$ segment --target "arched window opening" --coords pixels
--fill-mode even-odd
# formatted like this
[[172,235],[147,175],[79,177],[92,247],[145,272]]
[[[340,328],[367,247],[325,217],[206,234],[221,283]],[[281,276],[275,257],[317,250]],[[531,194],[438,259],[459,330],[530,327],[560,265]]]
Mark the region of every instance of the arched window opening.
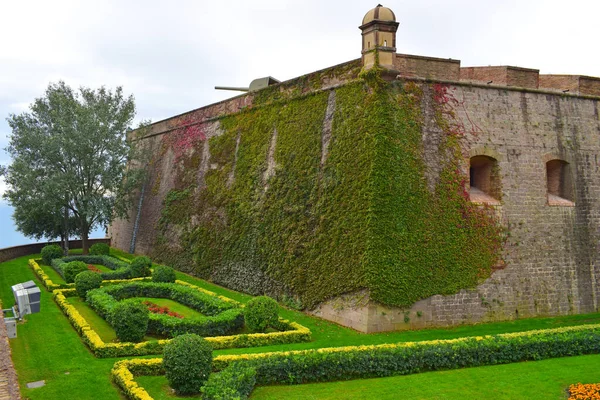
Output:
[[548,204],[551,205],[573,206],[574,202],[570,169],[569,163],[559,159],[549,160],[546,164],[547,182],[547,190]]
[[384,40],[384,47],[387,47],[387,40]]
[[499,178],[497,162],[493,157],[481,156],[475,156],[470,159],[469,178],[470,187],[469,196],[472,202],[492,204],[499,204],[500,200],[501,190]]

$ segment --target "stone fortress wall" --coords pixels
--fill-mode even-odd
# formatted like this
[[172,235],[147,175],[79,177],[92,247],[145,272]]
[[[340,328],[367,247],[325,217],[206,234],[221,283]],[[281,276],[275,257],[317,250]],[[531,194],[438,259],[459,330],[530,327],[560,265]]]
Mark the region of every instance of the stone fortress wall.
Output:
[[[593,312],[598,308],[600,265],[598,261],[598,241],[600,222],[600,119],[598,109],[600,78],[574,75],[540,75],[538,70],[508,66],[486,67],[460,67],[460,61],[419,56],[396,54],[395,49],[385,79],[413,81],[427,90],[427,84],[437,83],[449,86],[449,92],[456,100],[455,113],[467,130],[464,172],[471,173],[471,199],[494,207],[509,232],[505,253],[505,264],[480,286],[449,296],[436,295],[418,302],[409,309],[390,308],[370,301],[368,291],[350,293],[323,303],[312,312],[317,315],[364,332],[451,325],[537,316]],[[128,220],[115,221],[110,230],[113,246],[149,255],[156,240],[155,230],[165,196],[175,185],[175,162],[171,153],[160,158],[160,165],[152,166],[155,175],[141,192],[138,204],[132,210]],[[161,138],[171,132],[187,118],[201,125],[209,138],[221,134],[218,117],[252,106],[260,92],[252,92],[156,123],[140,142],[152,153],[161,152]],[[278,84],[268,90],[288,93],[302,82],[313,82],[300,88],[299,95],[312,91],[330,91],[356,77],[350,71],[345,75],[329,73],[340,66]],[[433,107],[424,100],[422,106],[424,143],[434,143],[440,133],[433,123]],[[201,151],[205,156],[198,170],[199,183],[211,165],[209,140],[205,140]],[[425,159],[435,163],[437,148],[425,147]],[[327,110],[325,120],[333,114],[333,110]]]

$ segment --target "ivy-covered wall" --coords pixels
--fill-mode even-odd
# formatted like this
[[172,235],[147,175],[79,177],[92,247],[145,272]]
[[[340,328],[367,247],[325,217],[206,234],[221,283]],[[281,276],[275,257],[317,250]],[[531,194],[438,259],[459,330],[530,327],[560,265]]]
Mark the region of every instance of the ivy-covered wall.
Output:
[[[373,72],[334,89],[306,94],[289,91],[285,97],[278,92],[270,98],[263,94],[255,107],[211,121],[179,121],[181,128],[153,138],[156,149],[145,196],[158,197],[165,191],[165,159],[171,159],[173,176],[156,220],[151,253],[154,258],[196,275],[253,294],[266,293],[308,308],[341,294],[368,289],[373,300],[386,305],[406,307],[423,298],[438,294],[451,294],[485,281],[499,260],[504,233],[493,211],[468,202],[465,187],[463,131],[455,119],[447,86],[398,81],[388,84]],[[423,148],[423,107],[432,110],[436,131],[435,150]],[[425,158],[425,153],[437,160],[434,166]]]

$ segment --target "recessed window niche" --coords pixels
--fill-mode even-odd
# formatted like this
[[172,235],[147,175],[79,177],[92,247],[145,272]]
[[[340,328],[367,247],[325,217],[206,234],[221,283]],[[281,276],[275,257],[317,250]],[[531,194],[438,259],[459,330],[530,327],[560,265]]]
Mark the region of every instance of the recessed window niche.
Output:
[[501,189],[498,171],[498,167],[496,159],[488,156],[479,155],[470,158],[469,179],[470,186],[469,197],[472,202],[490,204],[495,205],[500,203],[500,199]]
[[559,206],[574,206],[574,201],[570,167],[568,162],[558,159],[554,159],[546,162],[547,188],[548,205]]

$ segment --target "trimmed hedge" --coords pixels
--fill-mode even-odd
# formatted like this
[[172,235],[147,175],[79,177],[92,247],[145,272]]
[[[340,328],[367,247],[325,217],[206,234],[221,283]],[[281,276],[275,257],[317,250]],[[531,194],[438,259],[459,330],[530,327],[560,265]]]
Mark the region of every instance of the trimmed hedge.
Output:
[[152,273],[152,282],[173,283],[176,279],[176,275],[174,269],[170,267],[161,265],[154,266]]
[[261,296],[253,298],[246,303],[244,315],[246,326],[253,332],[265,332],[267,328],[277,322],[278,318],[278,311],[279,307],[277,302],[273,299],[267,296]]
[[500,364],[567,356],[600,353],[600,326],[598,324],[477,337],[467,337],[458,339],[400,343],[369,346],[357,346],[277,353],[249,354],[238,356],[223,356],[215,360],[214,369],[219,370],[234,362],[244,360],[244,365],[254,367],[257,372],[257,384],[264,385],[286,383],[290,384],[399,375],[430,371]]
[[67,283],[74,283],[75,279],[78,274],[88,270],[87,266],[84,262],[78,261],[72,261],[68,263],[63,267],[64,278]]
[[211,345],[198,335],[192,334],[185,334],[176,337],[167,344],[164,350],[163,365],[166,377],[171,387],[175,390],[178,395],[186,395],[199,393],[202,386],[208,379],[211,372],[213,354]]
[[109,255],[110,253],[110,248],[108,244],[104,243],[96,243],[89,248],[89,254],[92,255]]
[[211,374],[206,384],[201,389],[204,400],[219,400],[238,399],[243,400],[248,398],[254,388],[256,381],[256,369],[244,366],[240,363],[235,363],[218,373]]
[[89,264],[100,264],[114,271],[99,273],[103,280],[110,280],[131,279],[131,274],[130,265],[129,263],[107,255],[74,255],[58,259],[54,259],[51,264],[52,268],[65,279],[64,270],[66,264],[72,261],[80,261]]
[[[77,296],[74,289],[61,289],[53,291],[53,297],[58,306],[67,317],[72,325],[95,356],[100,358],[111,357],[138,356],[153,354],[162,354],[164,347],[170,340],[162,340],[137,343],[105,343],[81,315],[74,306],[69,303],[67,297]],[[212,344],[213,350],[233,348],[254,347],[292,343],[307,342],[311,340],[311,333],[309,329],[299,324],[280,319],[275,327],[281,332],[249,334],[211,337],[204,338]],[[207,294],[218,295],[197,287],[195,288]],[[176,281],[181,285],[190,285],[182,281]],[[217,296],[226,302],[228,298]],[[105,281],[104,284],[112,281]]]
[[[213,361],[213,371],[223,371],[230,366],[238,363],[247,368],[253,368],[256,372],[256,384],[262,385],[279,384],[296,384],[312,382],[343,380],[410,374],[420,372],[502,364],[559,357],[600,353],[600,324],[560,328],[456,339],[363,346],[354,346],[296,351],[216,356]],[[152,399],[145,390],[134,383],[133,375],[159,375],[164,373],[160,359],[120,361],[112,371],[114,381],[128,394],[134,392],[148,397],[129,397],[133,399]]]
[[133,259],[130,266],[131,276],[132,278],[149,276],[151,273],[152,262],[149,257],[144,256],[140,256]]
[[204,337],[211,336],[228,335],[243,328],[243,311],[238,303],[224,301],[214,296],[206,294],[194,288],[173,283],[133,282],[109,286],[88,292],[86,301],[99,315],[106,319],[120,300],[137,297],[169,298],[193,309],[204,315],[199,317],[181,319],[162,314],[150,314],[150,319],[147,332],[169,337],[173,337],[186,333],[194,333]]
[[83,271],[76,276],[75,281],[75,286],[77,293],[81,298],[85,299],[87,292],[100,287],[102,283],[102,279],[99,274],[91,271]]
[[123,342],[138,342],[143,339],[148,329],[149,316],[150,312],[146,306],[132,299],[128,299],[117,303],[110,311],[108,321],[114,329],[119,340]]
[[53,259],[55,259],[63,257],[63,250],[59,245],[53,244],[55,245],[48,245],[43,247],[41,251],[41,255],[42,259],[45,264],[50,265]]
[[[34,259],[29,259],[28,264],[47,290],[51,292],[57,289],[70,289],[75,288],[75,283],[70,283],[58,284],[54,283]],[[135,278],[130,280],[106,280],[102,281],[101,286],[105,286],[110,285],[121,283],[125,281],[127,282],[136,281],[143,281],[149,278]]]

